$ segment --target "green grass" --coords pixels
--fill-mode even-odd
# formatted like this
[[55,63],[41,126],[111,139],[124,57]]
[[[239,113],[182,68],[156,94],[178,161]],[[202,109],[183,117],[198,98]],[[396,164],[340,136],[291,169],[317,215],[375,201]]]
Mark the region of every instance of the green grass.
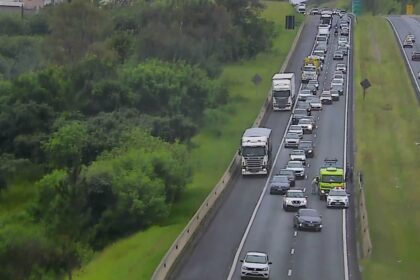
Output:
[[[358,18],[356,30],[356,40],[355,61],[356,115],[357,168],[364,171],[365,185],[370,232],[373,245],[373,252],[370,259],[362,261],[364,280],[386,279],[397,280],[419,279],[420,271],[420,174],[420,145],[416,145],[420,140],[420,110],[408,74],[393,33],[385,19],[381,17],[364,16]],[[372,84],[364,101],[359,83],[363,78],[368,78]]]
[[[150,279],[151,275],[165,253],[210,191],[218,181],[228,165],[237,149],[239,140],[243,130],[252,125],[267,95],[267,91],[270,87],[272,74],[279,70],[290,48],[297,31],[284,31],[284,16],[295,12],[287,2],[266,2],[267,8],[264,12],[264,17],[276,22],[279,33],[275,40],[271,51],[259,55],[254,59],[234,64],[226,65],[220,79],[228,84],[229,91],[233,101],[222,112],[213,116],[213,123],[209,123],[193,140],[194,147],[191,157],[194,167],[194,175],[181,202],[175,205],[169,218],[164,224],[133,235],[110,246],[98,254],[93,261],[76,274],[76,279],[86,280],[107,279]],[[256,73],[262,77],[262,83],[256,88],[250,80]],[[302,21],[302,17],[298,16],[298,20]]]

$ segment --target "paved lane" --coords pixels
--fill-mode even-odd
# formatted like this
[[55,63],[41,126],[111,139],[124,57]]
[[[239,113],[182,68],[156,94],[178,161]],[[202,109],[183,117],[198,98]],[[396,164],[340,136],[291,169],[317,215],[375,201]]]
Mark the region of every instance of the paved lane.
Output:
[[[228,275],[232,261],[255,206],[267,180],[267,177],[246,177],[238,176],[232,183],[233,185],[230,191],[225,197],[210,223],[204,227],[202,231],[196,239],[195,242],[180,261],[171,278],[173,279],[188,280],[225,279]],[[304,57],[308,55],[312,49],[319,19],[319,17],[310,17],[303,30],[301,38],[290,60],[289,66],[287,67],[285,72],[296,72],[300,78],[300,71]],[[271,128],[273,135],[273,154],[277,152],[281,140],[283,136],[290,116],[290,112],[276,112],[270,114],[266,121],[265,126]],[[288,242],[290,234],[286,233],[282,236],[284,242]],[[300,85],[300,79],[297,79],[297,89]]]

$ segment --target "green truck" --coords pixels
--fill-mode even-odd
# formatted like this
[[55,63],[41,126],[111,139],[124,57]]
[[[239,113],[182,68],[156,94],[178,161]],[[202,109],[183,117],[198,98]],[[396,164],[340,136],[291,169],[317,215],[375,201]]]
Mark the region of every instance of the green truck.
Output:
[[319,183],[318,191],[320,200],[324,200],[331,189],[337,188],[341,188],[345,189],[345,184],[344,169],[341,167],[337,166],[338,159],[325,159],[323,167],[320,168]]

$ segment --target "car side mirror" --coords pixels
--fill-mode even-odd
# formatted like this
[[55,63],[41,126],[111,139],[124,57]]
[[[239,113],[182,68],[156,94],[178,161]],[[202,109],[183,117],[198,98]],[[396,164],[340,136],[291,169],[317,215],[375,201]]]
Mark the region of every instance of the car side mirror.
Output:
[[271,261],[267,263],[270,265],[273,263]]
[[305,197],[306,198],[308,198],[307,194]]
[[351,194],[349,193],[346,194],[349,196],[351,196]]
[[243,263],[243,260],[240,260],[241,263]]
[[320,218],[322,218],[322,215],[320,215]]

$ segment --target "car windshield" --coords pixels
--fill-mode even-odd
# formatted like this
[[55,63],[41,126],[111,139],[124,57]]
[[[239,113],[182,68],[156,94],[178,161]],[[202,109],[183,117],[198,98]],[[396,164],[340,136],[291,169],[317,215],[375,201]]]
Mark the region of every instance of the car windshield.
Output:
[[321,182],[328,183],[342,183],[343,181],[343,176],[339,175],[325,175],[321,176]]
[[266,257],[261,255],[247,255],[245,261],[245,262],[250,263],[254,263],[263,264],[267,263]]
[[290,91],[288,90],[274,90],[273,93],[274,97],[289,97],[290,95]]
[[311,94],[310,90],[306,89],[302,89],[304,90],[301,90],[301,94],[304,95],[308,95],[309,94],[310,95]]
[[279,175],[292,176],[294,176],[293,171],[288,170],[286,169],[282,169],[281,171],[280,169]]
[[301,119],[299,122],[299,124],[311,124],[311,121],[308,119]]
[[291,154],[294,155],[300,155],[304,154],[304,151],[300,150],[292,150]]
[[247,156],[264,156],[266,154],[266,150],[265,147],[242,147],[242,155]]
[[301,131],[302,129],[300,126],[296,125],[291,125],[290,128],[290,130],[296,130]]
[[288,165],[289,168],[300,168],[302,167],[302,163],[298,162],[289,162]]
[[304,198],[304,196],[303,192],[298,192],[296,191],[290,192],[291,191],[287,192],[286,197],[297,198]]
[[315,71],[315,67],[313,66],[304,66],[303,69],[303,71]]
[[295,138],[299,138],[297,134],[295,133],[288,133],[286,137],[289,138],[293,138],[291,139]]
[[347,196],[347,193],[343,190],[331,190],[329,193],[330,196]]
[[272,182],[275,183],[288,183],[289,181],[287,177],[288,176],[274,176]]
[[300,212],[299,212],[301,216],[315,217],[319,217],[318,212],[317,214],[316,210],[310,209],[301,209]]

